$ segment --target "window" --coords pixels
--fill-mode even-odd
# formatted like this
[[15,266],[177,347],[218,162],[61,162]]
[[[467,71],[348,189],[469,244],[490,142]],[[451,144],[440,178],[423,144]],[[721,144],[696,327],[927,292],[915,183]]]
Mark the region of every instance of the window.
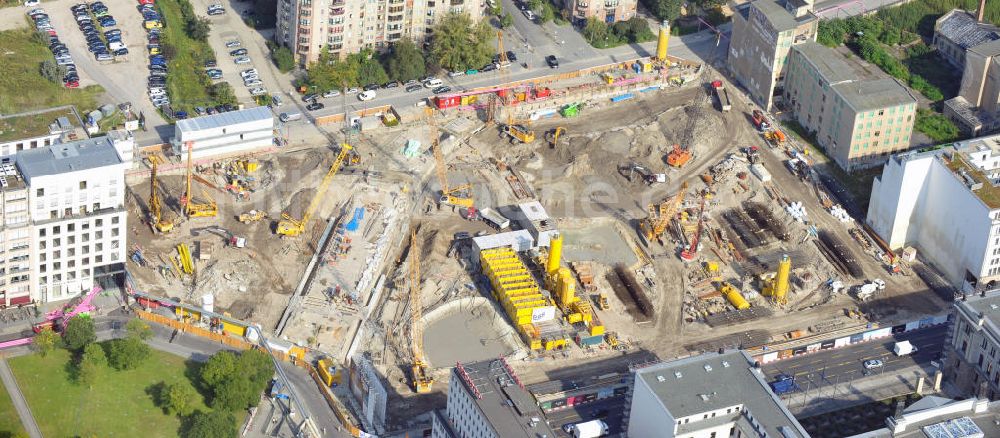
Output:
[[99,227],[103,226],[103,220],[101,219],[95,219],[94,225],[96,226],[94,227]]
[[61,240],[58,238],[54,238],[52,241],[53,247],[59,247],[61,244]]
[[46,235],[46,229],[42,228],[43,229],[39,229],[39,237],[45,237]]
[[67,230],[68,232],[72,232],[75,231],[75,224],[71,224],[73,223],[67,225]]
[[59,226],[55,226],[53,228],[52,227],[53,235],[59,235],[61,231],[61,227]]
[[36,191],[36,196],[40,197],[43,196],[44,196],[44,188],[38,188]]
[[84,190],[87,189],[87,182],[85,181],[80,181],[79,184],[79,188],[80,190]]
[[985,349],[987,345],[987,341],[985,337],[985,335],[981,343],[981,349],[985,350]]
[[113,218],[112,216],[111,223],[114,225],[119,224],[120,220],[120,219],[118,216],[114,216]]
[[102,239],[103,237],[103,231],[96,231],[95,234],[95,239]]

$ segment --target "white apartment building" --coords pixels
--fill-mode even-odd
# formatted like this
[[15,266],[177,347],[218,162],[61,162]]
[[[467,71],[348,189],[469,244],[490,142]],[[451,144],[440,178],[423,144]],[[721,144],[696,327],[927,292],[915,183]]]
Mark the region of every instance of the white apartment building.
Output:
[[187,143],[192,142],[192,157],[196,159],[211,157],[221,157],[250,152],[273,146],[275,134],[275,119],[270,109],[265,106],[203,116],[177,121],[175,125],[175,133],[171,143],[174,153],[182,157],[187,157]]
[[709,353],[654,365],[636,370],[627,433],[628,438],[690,438],[755,437],[809,438],[808,434],[769,387],[761,370],[755,367],[754,359],[741,350],[722,353]]
[[503,359],[495,359],[468,364],[459,364],[450,372],[447,406],[444,413],[437,412],[433,415],[432,438],[529,438],[548,437],[553,438],[557,436],[546,422],[532,395],[525,389],[516,375]]
[[382,51],[401,38],[409,38],[419,45],[425,41],[438,19],[450,13],[466,13],[476,22],[486,15],[486,6],[483,0],[279,0],[277,8],[276,42],[292,50],[298,63],[303,66],[317,61],[324,47],[328,47],[331,54],[341,58],[364,48]]
[[921,153],[913,152],[894,156],[886,163],[881,176],[874,180],[866,222],[894,250],[908,246],[914,247],[940,271],[956,287],[968,291],[978,287],[990,287],[1000,276],[1000,186],[1000,135],[965,140],[939,150]]
[[28,190],[23,179],[10,158],[0,159],[0,223],[0,308],[32,303],[34,295],[34,283],[31,276],[31,256],[32,230],[30,225],[28,207]]
[[31,274],[36,285],[36,301],[45,302],[64,300],[90,289],[98,278],[120,269],[126,255],[126,211],[124,207],[125,191],[124,173],[127,167],[113,140],[106,137],[61,144],[23,151],[16,155],[16,164],[28,189],[29,217],[32,224]]

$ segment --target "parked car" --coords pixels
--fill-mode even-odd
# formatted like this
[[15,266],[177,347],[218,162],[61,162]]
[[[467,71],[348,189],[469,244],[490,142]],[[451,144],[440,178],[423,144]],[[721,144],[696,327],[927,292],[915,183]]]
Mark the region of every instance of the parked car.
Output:
[[402,85],[409,87],[407,86],[415,85],[419,85],[420,83],[421,82],[415,79],[412,79],[407,81]]
[[27,7],[32,7],[36,6],[40,4],[40,1],[38,0],[27,0],[24,2],[24,6]]
[[447,86],[441,86],[433,89],[432,92],[435,94],[440,94],[447,93],[452,91],[451,87]]
[[517,61],[517,59],[516,54],[512,51],[507,51],[506,54],[509,61],[513,62]]
[[271,105],[274,107],[280,107],[283,103],[282,99],[277,95],[272,95],[271,98]]
[[359,88],[355,87],[350,87],[345,90],[345,94],[356,94],[360,92],[361,91]]
[[324,108],[326,106],[323,104],[318,102],[314,102],[307,105],[306,109],[310,111],[316,111]]
[[475,69],[469,69],[464,73],[467,75],[474,75],[479,73],[479,70]]
[[245,56],[241,56],[234,59],[234,63],[239,65],[242,64],[248,64],[251,62],[250,58]]
[[486,72],[493,71],[498,69],[498,65],[495,63],[491,63],[484,66],[480,69],[480,72]]
[[70,81],[66,81],[64,84],[66,88],[78,88],[79,86],[79,81],[77,80],[74,80]]
[[338,96],[341,94],[339,90],[331,90],[324,92],[321,96],[325,98],[330,98]]
[[547,65],[551,68],[558,68],[559,64],[558,60],[555,55],[549,55],[545,58]]
[[175,111],[174,117],[179,120],[182,120],[187,118],[188,116],[187,112],[183,111],[177,111],[176,113]]
[[374,91],[379,89],[380,88],[378,84],[368,84],[363,87],[364,92],[365,91]]
[[405,88],[406,93],[407,92],[412,92],[420,90],[423,88],[420,84],[413,84],[415,85],[410,85]]
[[400,86],[400,82],[396,81],[391,81],[384,85],[383,88],[387,89],[396,88]]
[[116,58],[117,57],[127,56],[129,52],[127,48],[120,48],[122,49],[115,50],[114,49],[113,54]]
[[237,40],[230,40],[225,43],[226,48],[233,48],[238,47],[241,45],[241,41]]
[[251,96],[261,96],[267,94],[267,90],[265,88],[261,87],[255,87],[257,88],[252,88],[250,91]]
[[217,67],[217,62],[214,60],[207,60],[204,64],[205,68],[212,68]]
[[244,81],[244,85],[248,88],[261,86],[263,82],[258,79],[253,79],[255,80],[246,80]]
[[873,369],[877,369],[883,367],[884,363],[881,360],[877,359],[872,359],[870,360],[866,360],[863,364],[865,369],[871,370]]
[[102,62],[105,61],[112,61],[113,59],[112,55],[110,53],[104,52],[100,52],[96,54],[95,55],[95,59]]
[[451,71],[453,72],[449,72],[448,75],[450,77],[457,77],[462,76],[466,74],[465,71]]
[[246,48],[241,48],[229,52],[230,56],[238,57],[242,56],[246,56],[248,52]]
[[535,19],[535,15],[531,10],[527,9],[526,9],[522,11],[524,16],[528,19],[533,21]]
[[434,78],[428,78],[423,84],[425,88],[432,88],[441,86],[443,83],[440,79]]
[[215,69],[210,69],[206,71],[206,73],[210,79],[217,80],[221,79],[223,78],[223,74],[221,70]]
[[314,101],[317,99],[318,95],[317,93],[308,93],[310,94],[305,94],[301,99],[305,102],[309,102]]

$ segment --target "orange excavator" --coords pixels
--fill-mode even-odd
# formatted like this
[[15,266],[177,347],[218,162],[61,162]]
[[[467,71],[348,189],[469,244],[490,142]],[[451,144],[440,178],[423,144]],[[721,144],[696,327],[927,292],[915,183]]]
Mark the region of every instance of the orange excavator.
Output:
[[668,153],[667,160],[668,165],[676,168],[680,168],[687,164],[692,158],[692,154],[688,148],[681,148],[679,144],[675,144],[672,150]]

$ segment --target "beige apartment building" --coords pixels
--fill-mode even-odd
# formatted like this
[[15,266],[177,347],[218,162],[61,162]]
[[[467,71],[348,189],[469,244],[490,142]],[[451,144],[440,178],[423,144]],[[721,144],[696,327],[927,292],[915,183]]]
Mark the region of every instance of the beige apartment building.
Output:
[[31,303],[34,299],[33,282],[31,278],[32,225],[29,215],[28,187],[16,167],[12,158],[5,158],[0,161],[0,308]]
[[408,37],[418,44],[424,42],[439,18],[451,13],[466,13],[477,23],[485,14],[484,0],[278,0],[275,42],[292,50],[298,64],[304,66],[317,60],[324,47],[336,56],[342,57],[365,48],[376,50],[386,50],[394,42]]
[[563,6],[573,22],[578,25],[585,25],[587,19],[592,17],[597,18],[609,24],[621,21],[626,21],[636,16],[637,4],[637,0],[564,0]]
[[736,6],[733,18],[732,36],[728,61],[730,71],[758,104],[768,110],[781,99],[788,54],[792,46],[815,40],[818,28],[818,19],[812,12],[813,5],[812,0],[757,0]]
[[815,135],[817,143],[845,170],[851,171],[884,163],[890,154],[908,150],[918,101],[907,87],[892,78],[860,78],[858,73],[832,50],[814,42],[807,42],[793,47],[789,56],[784,81],[784,99],[794,118],[807,130]]

